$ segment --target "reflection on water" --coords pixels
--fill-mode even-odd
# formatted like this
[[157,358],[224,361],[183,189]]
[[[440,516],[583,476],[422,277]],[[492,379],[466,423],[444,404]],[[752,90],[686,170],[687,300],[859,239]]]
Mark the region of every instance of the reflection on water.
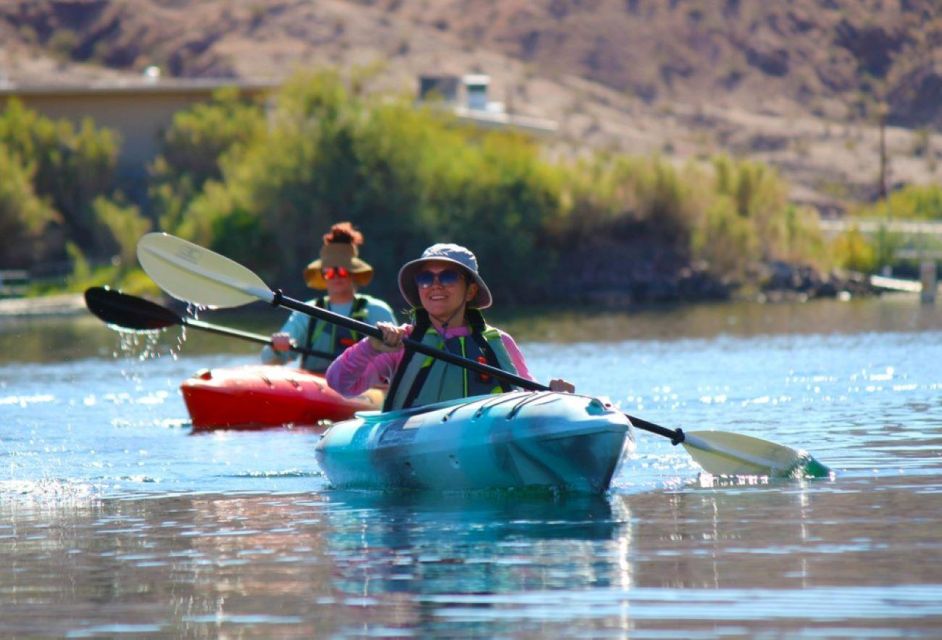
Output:
[[[0,510],[0,557],[13,558],[12,570],[0,574],[4,610],[0,633],[88,636],[128,631],[178,637],[224,634],[289,637],[372,634],[387,635],[511,635],[597,633],[610,629],[677,637],[730,624],[729,635],[830,629],[845,637],[884,637],[903,631],[929,636],[942,619],[938,588],[942,567],[926,559],[939,556],[942,500],[933,486],[902,482],[859,481],[716,491],[687,486],[678,491],[600,497],[383,495],[379,494],[181,495],[147,499],[110,499],[72,505],[4,502]],[[63,615],[50,618],[39,614],[52,601]]]
[[[942,625],[942,537],[942,456],[942,311],[899,299],[795,305],[733,305],[593,315],[532,313],[496,321],[517,336],[538,379],[563,375],[595,394],[606,395],[628,412],[669,427],[728,430],[806,449],[837,472],[833,481],[721,481],[703,476],[685,451],[650,433],[637,434],[637,447],[606,496],[380,494],[330,491],[312,455],[318,434],[285,430],[191,436],[178,384],[199,368],[242,364],[255,360],[257,346],[190,331],[181,347],[177,328],[164,332],[151,347],[160,357],[119,356],[120,338],[92,318],[0,322],[0,628],[0,637],[324,637],[401,636],[709,638],[722,637],[936,637]],[[278,327],[282,314],[265,327],[259,317],[229,316],[219,323],[264,332]]]

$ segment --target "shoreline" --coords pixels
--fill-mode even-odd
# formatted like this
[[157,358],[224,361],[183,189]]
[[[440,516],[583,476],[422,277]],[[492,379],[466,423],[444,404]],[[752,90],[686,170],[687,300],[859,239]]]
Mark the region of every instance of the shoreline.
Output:
[[0,299],[0,317],[18,318],[52,316],[67,316],[78,315],[87,311],[83,294],[79,293],[67,293],[46,296],[23,298],[10,298]]
[[[45,296],[0,299],[0,318],[16,318],[74,316],[81,315],[87,311],[83,293],[62,293]],[[596,292],[594,303],[604,308],[642,308],[652,305],[696,304],[708,300],[692,300],[679,297],[675,300],[661,300],[657,302],[639,302],[623,292]],[[791,301],[805,301],[836,296],[808,295],[799,289],[792,290],[785,288],[761,292],[753,296],[733,295],[726,299],[712,300],[712,302],[733,302],[749,300],[761,303],[772,303]],[[871,296],[883,293],[910,294],[919,295],[921,287],[918,281],[872,276],[868,281]],[[857,291],[855,297],[859,296],[861,292]],[[942,294],[942,282],[939,287]]]

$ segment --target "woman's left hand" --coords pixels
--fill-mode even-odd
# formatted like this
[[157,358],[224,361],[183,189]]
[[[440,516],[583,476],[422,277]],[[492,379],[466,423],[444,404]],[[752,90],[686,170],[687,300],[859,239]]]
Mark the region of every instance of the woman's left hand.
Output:
[[575,386],[571,383],[563,379],[552,379],[549,384],[550,390],[556,392],[575,393]]

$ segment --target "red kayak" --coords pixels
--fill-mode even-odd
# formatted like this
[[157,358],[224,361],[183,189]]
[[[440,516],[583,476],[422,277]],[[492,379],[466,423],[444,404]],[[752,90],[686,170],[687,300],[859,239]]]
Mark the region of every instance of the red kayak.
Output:
[[374,388],[355,398],[346,398],[329,387],[322,375],[295,368],[275,365],[250,365],[236,368],[204,369],[181,384],[181,391],[192,421],[194,431],[218,429],[256,429],[282,425],[313,426],[322,421],[336,421],[351,418],[356,411],[382,409],[383,392]]

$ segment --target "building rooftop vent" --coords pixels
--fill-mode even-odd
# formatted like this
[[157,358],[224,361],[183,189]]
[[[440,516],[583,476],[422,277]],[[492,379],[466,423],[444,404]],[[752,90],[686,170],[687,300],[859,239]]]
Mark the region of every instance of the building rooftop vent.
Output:
[[490,82],[490,76],[481,74],[468,74],[462,78],[467,98],[467,107],[472,110],[488,110],[488,90]]

